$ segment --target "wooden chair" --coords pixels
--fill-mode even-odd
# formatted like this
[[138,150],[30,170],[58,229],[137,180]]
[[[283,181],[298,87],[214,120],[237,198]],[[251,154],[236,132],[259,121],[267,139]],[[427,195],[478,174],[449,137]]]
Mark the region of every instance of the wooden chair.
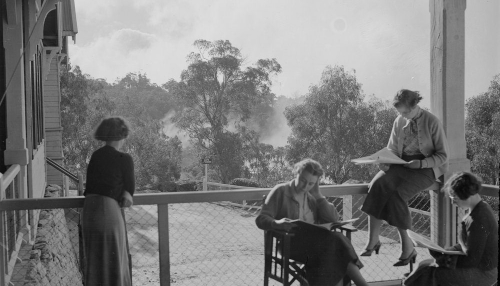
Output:
[[[295,281],[299,282],[301,286],[307,286],[309,285],[306,279],[304,265],[301,263],[290,258],[290,242],[294,234],[290,232],[275,230],[268,230],[264,232],[265,263],[264,268],[264,286],[269,286],[269,279],[275,280],[283,284],[283,286],[291,286]],[[354,227],[349,225],[345,225],[337,229],[337,230],[342,232],[350,241],[351,239],[351,233],[358,230]],[[346,276],[339,284],[345,286],[351,285],[351,281],[349,277]]]

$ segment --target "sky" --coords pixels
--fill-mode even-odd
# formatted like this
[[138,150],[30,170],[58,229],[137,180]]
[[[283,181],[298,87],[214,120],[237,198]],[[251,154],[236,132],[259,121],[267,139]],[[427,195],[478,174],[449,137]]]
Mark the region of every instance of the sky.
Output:
[[[390,99],[401,87],[420,91],[424,98],[421,105],[430,107],[430,21],[429,2],[425,0],[299,0],[79,0],[75,0],[78,28],[76,43],[71,43],[69,53],[72,64],[80,66],[84,72],[95,78],[104,78],[110,83],[130,72],[144,72],[154,83],[163,84],[170,79],[179,80],[181,71],[187,67],[186,57],[193,49],[193,44],[196,39],[215,40],[228,40],[239,49],[249,65],[262,58],[276,58],[282,67],[282,73],[275,77],[272,90],[279,96],[293,97],[306,94],[310,85],[318,83],[325,66],[343,65],[349,72],[354,72],[366,95],[373,95],[382,99]],[[475,0],[467,2],[465,18],[465,90],[466,98],[477,95],[487,90],[494,75],[500,73],[500,0]]]

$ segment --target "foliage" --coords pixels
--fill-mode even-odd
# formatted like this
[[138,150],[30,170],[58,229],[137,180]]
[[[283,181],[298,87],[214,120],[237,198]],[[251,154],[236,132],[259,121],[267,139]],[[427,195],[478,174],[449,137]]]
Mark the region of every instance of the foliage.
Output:
[[63,131],[62,134],[62,142],[64,158],[64,164],[73,172],[85,173],[88,162],[93,151],[101,144],[93,139],[93,130],[95,125],[108,113],[114,109],[114,104],[102,96],[108,84],[101,80],[92,79],[89,75],[83,74],[78,65],[73,69],[69,64],[61,67],[60,87],[61,85],[61,119]]
[[279,182],[286,181],[292,178],[291,169],[285,157],[286,152],[284,147],[280,147],[274,148],[272,145],[259,142],[259,137],[257,133],[253,131],[248,131],[244,128],[240,128],[240,134],[243,138],[244,146],[244,153],[245,165],[247,168],[249,173],[249,177],[257,181],[260,186],[265,187],[271,187],[275,185]]
[[193,45],[199,50],[188,55],[188,68],[182,72],[180,82],[170,81],[162,86],[175,97],[178,106],[182,108],[172,119],[176,126],[188,133],[198,148],[200,154],[209,154],[214,155],[213,166],[220,181],[226,183],[232,178],[239,176],[243,170],[243,165],[241,141],[237,133],[229,131],[230,122],[236,125],[249,119],[256,111],[258,107],[272,104],[275,95],[270,90],[272,75],[279,73],[282,69],[275,59],[260,59],[253,66],[243,67],[243,58],[239,50],[228,41],[215,41],[197,40]]
[[365,102],[360,83],[358,83],[354,73],[348,73],[342,66],[328,67],[323,72],[321,79],[318,85],[311,86],[304,103],[287,108],[285,115],[293,131],[288,140],[290,145],[286,156],[290,162],[297,162],[305,157],[309,157],[318,160],[323,166],[325,170],[325,176],[335,183],[341,183],[349,179],[368,179],[370,172],[362,171],[363,167],[357,166],[350,162],[354,158],[368,155],[386,146],[388,138],[387,134],[392,129],[392,121],[388,124],[392,112],[385,109],[383,104],[373,100],[371,105]]
[[230,185],[241,186],[251,187],[258,188],[259,186],[260,185],[256,182],[250,179],[244,178],[235,178],[230,181]]
[[149,79],[145,75],[130,73],[112,86],[101,80],[96,80],[82,73],[78,66],[73,69],[68,65],[61,74],[61,83],[62,97],[61,102],[63,129],[63,148],[65,159],[65,165],[71,170],[76,170],[84,173],[92,152],[99,148],[103,144],[93,138],[93,132],[102,119],[108,116],[121,116],[130,122],[132,131],[125,142],[124,151],[130,153],[134,160],[137,186],[142,187],[156,188],[161,190],[169,188],[170,183],[180,178],[180,166],[182,151],[181,141],[177,137],[169,138],[163,132],[163,119],[165,115],[173,106],[169,94],[160,87],[150,83]]
[[499,180],[500,164],[500,73],[493,78],[487,92],[471,98],[466,102],[466,132],[467,156],[471,162],[471,171],[482,177],[484,183],[490,184],[494,184]]

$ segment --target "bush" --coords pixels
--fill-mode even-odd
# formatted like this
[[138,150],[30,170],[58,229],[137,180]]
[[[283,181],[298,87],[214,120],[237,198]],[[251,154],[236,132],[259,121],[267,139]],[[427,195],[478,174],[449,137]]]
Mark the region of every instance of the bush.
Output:
[[163,182],[159,184],[158,185],[158,190],[160,190],[162,192],[177,192],[178,186],[175,182]]
[[198,190],[196,181],[180,181],[176,183],[177,185],[177,192],[193,192]]
[[256,188],[260,187],[258,183],[250,179],[244,178],[235,178],[229,183],[232,185],[250,187],[256,187]]

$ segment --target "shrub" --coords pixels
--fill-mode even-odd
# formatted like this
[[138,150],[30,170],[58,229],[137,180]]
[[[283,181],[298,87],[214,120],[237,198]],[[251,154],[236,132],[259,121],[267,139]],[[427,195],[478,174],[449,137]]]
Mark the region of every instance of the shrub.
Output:
[[250,187],[256,187],[256,188],[260,187],[258,183],[250,179],[244,178],[235,178],[229,183],[232,185]]

